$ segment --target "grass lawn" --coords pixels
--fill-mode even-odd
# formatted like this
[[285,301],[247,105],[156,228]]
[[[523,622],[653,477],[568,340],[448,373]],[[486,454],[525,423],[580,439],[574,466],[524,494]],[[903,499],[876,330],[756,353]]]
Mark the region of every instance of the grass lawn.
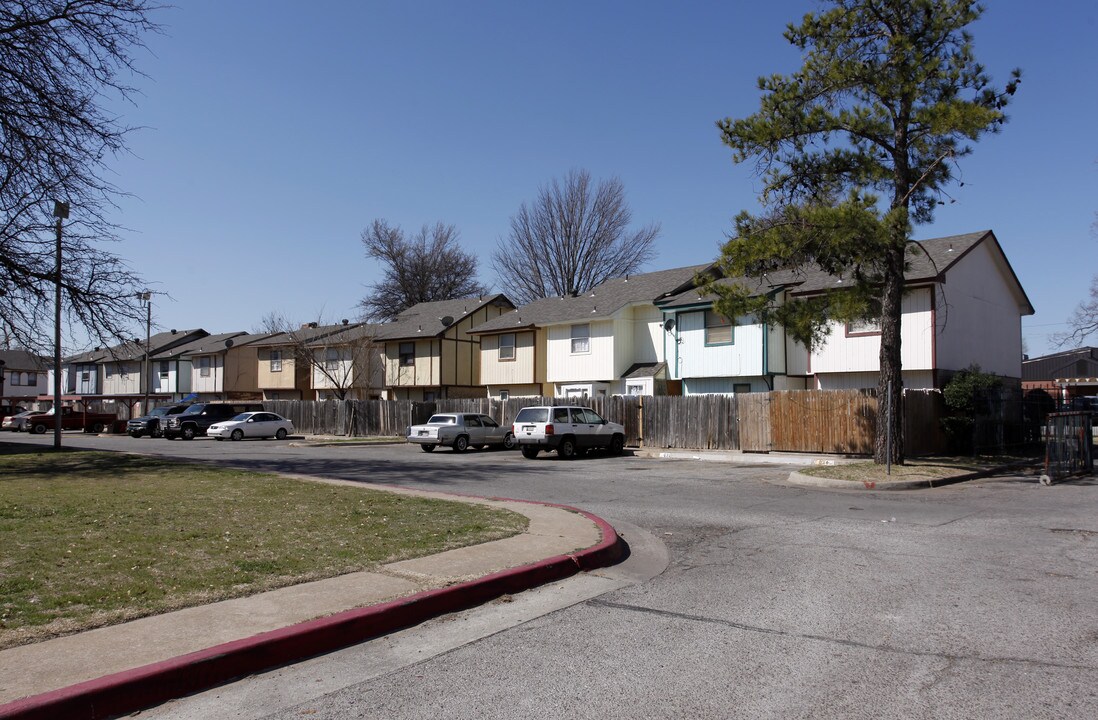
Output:
[[502,538],[525,531],[526,516],[473,504],[407,497],[386,492],[118,454],[76,451],[46,452],[0,443],[0,649],[147,615],[375,567],[380,564]]

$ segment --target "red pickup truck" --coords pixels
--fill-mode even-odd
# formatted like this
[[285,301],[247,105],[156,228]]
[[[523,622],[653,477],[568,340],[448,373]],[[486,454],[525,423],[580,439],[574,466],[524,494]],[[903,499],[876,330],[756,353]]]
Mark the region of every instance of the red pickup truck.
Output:
[[[100,433],[113,425],[117,418],[115,414],[77,410],[70,407],[61,407],[61,430],[81,430],[92,433]],[[32,433],[43,434],[55,428],[56,417],[52,410],[47,412],[36,414],[28,417],[24,426]]]

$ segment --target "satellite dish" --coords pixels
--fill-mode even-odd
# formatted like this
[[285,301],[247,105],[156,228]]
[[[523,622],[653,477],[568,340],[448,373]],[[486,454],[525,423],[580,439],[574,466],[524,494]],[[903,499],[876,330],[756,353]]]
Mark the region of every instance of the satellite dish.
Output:
[[234,341],[230,338],[230,339],[225,339],[224,344],[226,348],[230,348],[234,345]]
[[676,323],[674,318],[669,318],[664,321],[663,325],[663,329],[669,332],[674,329]]
[[451,316],[443,316],[441,319],[442,324],[446,327],[448,327],[454,323],[454,318]]

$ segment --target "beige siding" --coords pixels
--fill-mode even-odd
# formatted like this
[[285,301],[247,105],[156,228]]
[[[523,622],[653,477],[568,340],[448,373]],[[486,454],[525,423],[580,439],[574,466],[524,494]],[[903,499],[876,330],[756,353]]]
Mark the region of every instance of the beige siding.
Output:
[[223,389],[227,392],[244,392],[253,393],[259,391],[258,378],[259,365],[257,349],[252,347],[245,346],[230,348],[225,355],[225,364]]
[[556,383],[578,381],[608,381],[614,378],[614,323],[610,320],[600,320],[586,323],[589,327],[589,352],[571,354],[571,333],[572,323],[549,326],[547,330],[547,382]]
[[487,386],[501,385],[499,386],[526,384],[538,382],[535,373],[538,367],[537,360],[537,349],[535,345],[535,331],[515,332],[515,356],[513,360],[499,360],[499,335],[482,336],[480,349],[481,367],[481,382]]
[[271,372],[270,367],[271,351],[278,348],[258,348],[257,353],[258,366],[257,375],[258,386],[265,389],[286,390],[296,389],[295,377],[296,373],[295,362],[289,349],[284,347],[280,349],[282,353],[281,371]]
[[[142,362],[112,362],[104,363],[102,371],[103,375],[103,394],[108,395],[139,394],[144,391]],[[111,375],[107,375],[108,367],[111,371]]]

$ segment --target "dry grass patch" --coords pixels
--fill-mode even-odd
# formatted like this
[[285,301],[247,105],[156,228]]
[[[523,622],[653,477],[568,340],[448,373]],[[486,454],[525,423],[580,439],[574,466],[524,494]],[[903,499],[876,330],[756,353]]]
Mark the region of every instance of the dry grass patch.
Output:
[[886,465],[877,465],[870,461],[857,462],[830,466],[814,466],[800,470],[801,474],[818,477],[845,480],[858,483],[869,482],[881,482],[901,480],[937,480],[960,476],[1018,462],[1024,459],[1017,457],[988,456],[973,458],[918,458],[906,460],[904,465],[891,465],[891,474],[886,474]]
[[478,505],[403,496],[387,492],[185,464],[145,457],[104,453],[36,451],[0,445],[0,649],[69,632],[356,571],[372,569],[378,565],[511,536],[527,529],[526,516]]

